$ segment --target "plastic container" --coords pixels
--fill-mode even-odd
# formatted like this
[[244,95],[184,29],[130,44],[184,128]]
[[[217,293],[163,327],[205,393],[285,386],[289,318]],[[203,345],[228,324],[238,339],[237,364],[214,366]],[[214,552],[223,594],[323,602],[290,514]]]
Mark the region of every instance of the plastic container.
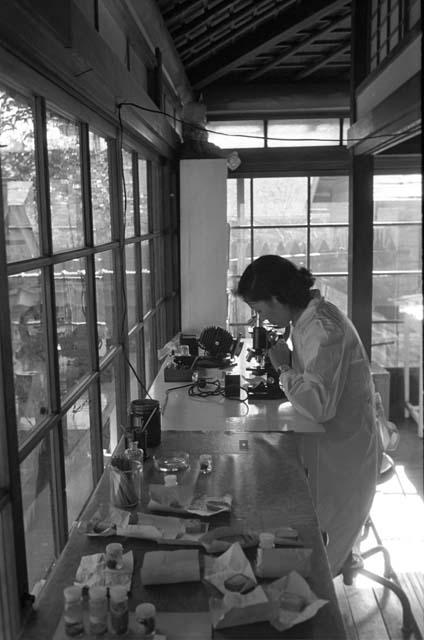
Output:
[[126,587],[119,585],[109,587],[111,625],[113,632],[117,635],[121,635],[126,633],[128,629],[129,616],[128,605],[128,596]]
[[89,590],[89,630],[92,635],[97,636],[104,635],[107,631],[108,604],[107,597],[107,589],[103,586],[92,586]]
[[83,615],[82,592],[81,587],[77,586],[69,586],[64,589],[64,622],[65,634],[70,637],[77,637],[83,635],[84,631]]

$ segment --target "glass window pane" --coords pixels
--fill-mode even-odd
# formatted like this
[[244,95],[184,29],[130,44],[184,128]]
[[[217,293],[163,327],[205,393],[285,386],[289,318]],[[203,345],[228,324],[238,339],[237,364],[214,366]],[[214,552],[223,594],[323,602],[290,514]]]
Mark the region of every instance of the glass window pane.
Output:
[[211,121],[207,123],[208,137],[209,142],[225,149],[248,148],[255,148],[264,147],[264,126],[262,120],[253,120],[251,121]]
[[28,579],[30,592],[38,582],[45,579],[55,559],[53,524],[52,487],[52,472],[53,466],[51,456],[50,438],[49,436],[39,443],[20,464],[20,475],[23,506],[23,513],[25,532],[26,557],[28,570]]
[[35,257],[40,254],[39,237],[39,217],[36,198],[36,177],[34,147],[34,129],[32,108],[29,101],[9,90],[3,89],[0,85],[0,145],[2,176],[2,186],[4,205],[6,249],[7,262],[12,262]]
[[42,303],[42,294],[41,271],[35,270],[9,276],[9,303],[10,307],[14,376],[16,413],[19,443],[23,443],[31,432],[47,414],[50,408],[48,397],[48,388],[45,325],[44,313]]
[[373,283],[372,317],[373,321],[392,320],[402,320],[402,309],[405,303],[405,296],[413,296],[421,292],[422,280],[421,274],[399,274],[395,275],[391,274],[377,275],[373,275]]
[[155,296],[157,301],[163,298],[165,294],[165,270],[164,266],[165,264],[164,241],[164,236],[155,239],[155,258],[156,270],[155,290],[156,294]]
[[122,189],[123,193],[123,203],[125,226],[125,237],[134,237],[134,217],[133,174],[132,153],[123,149],[122,153],[123,173]]
[[406,174],[402,175],[375,175],[373,187],[374,193],[374,222],[421,222],[422,218],[421,202],[422,198],[422,179],[420,174]]
[[126,245],[125,250],[126,289],[126,303],[127,311],[128,329],[131,329],[135,325],[138,320],[137,305],[137,288],[136,283],[137,279],[136,266],[136,254],[134,245]]
[[93,488],[91,453],[90,422],[90,406],[88,392],[86,392],[75,402],[62,420],[64,444],[68,524],[69,531],[79,515]]
[[250,229],[231,229],[230,236],[229,267],[229,275],[241,275],[245,269],[252,260],[251,231]]
[[84,234],[82,204],[80,152],[79,130],[78,125],[51,112],[47,112],[47,135],[48,157],[50,188],[50,198],[53,250],[59,252],[84,246]]
[[149,229],[148,210],[149,206],[148,191],[148,180],[147,176],[148,164],[146,160],[139,158],[138,162],[139,184],[139,190],[140,222],[140,233],[143,234],[148,233]]
[[319,289],[321,293],[326,299],[334,304],[346,314],[347,314],[348,293],[348,280],[347,276],[322,276],[320,277],[316,277],[314,288]]
[[229,275],[227,281],[228,303],[228,320],[230,326],[234,326],[234,330],[230,330],[234,336],[240,331],[244,335],[245,335],[243,327],[245,325],[252,319],[252,312],[249,306],[239,297],[235,296],[233,292],[236,291],[238,284],[240,278]]
[[318,177],[311,177],[311,223],[348,223],[349,207],[349,181],[347,176],[320,176]]
[[86,294],[87,289],[86,278],[86,266],[84,257],[55,265],[54,269],[58,347],[59,366],[61,393],[62,397],[69,393],[81,380],[81,378],[91,370],[87,321]]
[[154,378],[154,370],[156,359],[155,349],[154,344],[154,326],[151,317],[144,323],[144,353],[145,375],[145,379],[146,389],[148,389],[152,383]]
[[278,120],[270,120],[268,123],[268,147],[320,146],[330,146],[339,145],[340,141],[340,130],[339,119],[323,119]]
[[348,227],[316,227],[311,229],[310,236],[310,267],[313,272],[324,272],[328,273],[348,271]]
[[396,225],[385,226],[375,225],[374,230],[373,244],[374,248],[373,261],[373,269],[377,271],[380,270],[419,270],[421,266],[421,227],[417,225],[404,225],[400,226]]
[[343,138],[343,144],[345,145],[347,144],[348,136],[348,131],[351,125],[350,120],[349,118],[344,118],[343,121],[343,134],[342,132]]
[[387,322],[372,323],[372,360],[380,364],[385,367],[396,367],[403,366],[404,361],[403,346],[403,324]]
[[100,244],[108,242],[112,239],[111,227],[110,204],[109,166],[108,161],[108,145],[106,139],[92,132],[89,132],[90,165],[93,230],[94,244]]
[[141,243],[142,261],[142,289],[143,311],[143,316],[151,309],[152,305],[152,281],[150,265],[150,248],[149,241],[145,241]]
[[95,270],[96,292],[97,315],[98,331],[98,347],[100,359],[104,358],[110,351],[113,345],[115,336],[115,290],[114,281],[115,275],[113,257],[112,251],[95,254]]
[[229,179],[227,182],[227,221],[232,226],[247,225],[251,224],[250,180],[251,179]]
[[253,184],[253,212],[255,225],[306,224],[307,220],[308,186],[306,177],[289,177],[287,178],[262,178],[254,179]]
[[117,415],[118,372],[117,369],[118,365],[114,362],[101,372],[100,379],[101,406],[102,412],[102,431],[103,449],[105,456],[112,453],[116,447],[122,434]]
[[140,398],[140,383],[136,376],[140,379],[143,385],[143,372],[139,370],[144,368],[144,362],[140,342],[140,331],[129,335],[129,358],[131,365],[129,372],[130,380],[130,400]]
[[261,229],[259,228],[254,230],[254,257],[255,259],[261,255],[272,254],[277,254],[290,260],[300,266],[306,266],[306,245],[307,235],[306,228],[295,229],[291,228],[283,228]]

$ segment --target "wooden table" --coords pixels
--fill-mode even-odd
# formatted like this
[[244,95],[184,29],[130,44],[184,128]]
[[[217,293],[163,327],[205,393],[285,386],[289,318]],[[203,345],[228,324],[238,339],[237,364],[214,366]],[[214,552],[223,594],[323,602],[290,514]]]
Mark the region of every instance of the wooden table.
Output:
[[[197,490],[212,495],[222,495],[230,491],[233,497],[233,508],[231,514],[211,516],[211,526],[216,525],[240,523],[259,531],[269,527],[289,525],[298,530],[305,545],[313,549],[310,585],[318,597],[330,600],[314,618],[283,633],[278,633],[266,622],[213,634],[213,638],[300,638],[334,640],[346,637],[320,532],[303,468],[298,459],[295,439],[292,434],[263,433],[183,432],[167,431],[162,434],[162,443],[156,452],[180,449],[190,452],[190,469],[180,478],[181,482],[195,483]],[[208,595],[206,587],[200,582],[145,587],[141,584],[140,574],[144,553],[149,550],[162,548],[156,544],[137,539],[107,538],[91,538],[74,528],[67,545],[41,595],[35,619],[25,629],[21,640],[47,640],[53,637],[63,610],[63,589],[73,581],[81,556],[104,551],[105,545],[112,540],[122,540],[125,551],[133,549],[135,560],[130,607],[133,611],[140,601],[152,601],[160,612],[186,612],[185,619],[196,620],[195,616],[208,611]],[[151,459],[145,462],[143,497],[137,511],[146,510],[149,483],[163,481],[162,474],[155,469]],[[88,518],[109,495],[108,474],[105,473],[86,510],[83,518]],[[213,472],[206,476],[198,474],[198,454],[204,451],[213,455]],[[183,640],[184,636],[173,635],[167,640]],[[198,640],[208,640],[207,636],[198,636]]]
[[[235,399],[222,396],[196,397],[188,395],[189,382],[165,382],[162,365],[149,391],[151,397],[159,401],[162,410],[161,423],[162,430],[194,431],[192,430],[223,432],[227,431],[260,432],[295,432],[299,454],[308,472],[314,503],[317,504],[319,489],[318,479],[319,449],[320,436],[326,432],[322,425],[299,414],[287,399],[260,399],[250,403],[243,403]],[[238,366],[230,372],[241,374],[242,384],[246,370],[242,351]],[[206,370],[208,377],[214,378],[223,375],[223,370]],[[242,389],[239,398],[243,400],[247,393]]]

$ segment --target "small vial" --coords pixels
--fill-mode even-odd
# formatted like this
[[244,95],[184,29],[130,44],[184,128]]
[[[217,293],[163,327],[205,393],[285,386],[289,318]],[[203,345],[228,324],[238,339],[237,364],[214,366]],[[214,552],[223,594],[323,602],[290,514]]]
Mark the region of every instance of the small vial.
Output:
[[108,613],[107,590],[105,586],[92,586],[89,590],[89,625],[90,633],[94,635],[104,635],[107,631],[107,619]]
[[211,473],[212,469],[212,456],[209,454],[202,454],[199,456],[200,472],[200,473],[204,474],[208,474]]
[[165,486],[171,487],[172,486],[177,486],[177,476],[173,474],[169,474],[164,476],[164,482]]
[[135,616],[136,622],[143,628],[144,626],[144,638],[153,638],[155,634],[156,628],[156,610],[155,606],[151,603],[146,602],[138,605],[135,610]]
[[107,545],[105,550],[106,554],[106,564],[107,568],[112,569],[121,569],[123,565],[123,548],[121,543],[111,543]]
[[127,589],[121,585],[117,585],[109,587],[110,601],[110,606],[111,626],[113,630],[117,635],[121,635],[127,632],[128,628],[129,615]]
[[268,533],[264,532],[259,534],[259,546],[257,552],[257,557],[256,562],[259,569],[262,562],[262,554],[264,549],[270,549],[275,547],[275,535],[272,533]]
[[70,586],[64,589],[64,598],[65,602],[64,609],[64,623],[66,636],[75,637],[81,636],[84,632],[83,616],[82,595],[81,587],[75,586]]

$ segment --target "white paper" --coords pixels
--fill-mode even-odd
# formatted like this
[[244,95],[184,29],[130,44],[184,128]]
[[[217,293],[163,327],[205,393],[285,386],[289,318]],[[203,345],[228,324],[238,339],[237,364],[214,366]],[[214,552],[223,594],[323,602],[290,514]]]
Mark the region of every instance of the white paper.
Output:
[[100,553],[84,556],[81,559],[75,578],[75,584],[88,587],[95,586],[103,586],[124,585],[130,592],[134,564],[133,551],[123,554],[123,565],[121,569],[109,569],[106,565],[105,553]]

